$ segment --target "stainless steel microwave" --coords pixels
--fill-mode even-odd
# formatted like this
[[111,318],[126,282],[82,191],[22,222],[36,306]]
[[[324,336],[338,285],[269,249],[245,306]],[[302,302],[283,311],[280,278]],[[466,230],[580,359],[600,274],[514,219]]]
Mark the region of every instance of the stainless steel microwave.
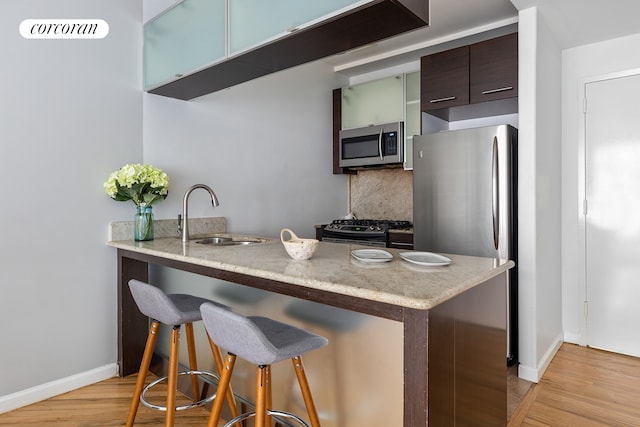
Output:
[[347,129],[339,132],[339,166],[348,168],[367,167],[387,165],[401,164],[404,159],[403,147],[404,147],[404,126],[403,122],[396,122],[386,124],[369,126],[362,128]]

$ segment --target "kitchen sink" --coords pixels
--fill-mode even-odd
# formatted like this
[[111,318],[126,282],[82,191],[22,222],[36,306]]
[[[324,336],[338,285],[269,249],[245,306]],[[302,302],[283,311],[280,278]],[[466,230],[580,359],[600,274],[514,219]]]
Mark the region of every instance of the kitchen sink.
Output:
[[249,245],[263,243],[263,240],[253,239],[235,239],[228,237],[213,237],[195,241],[196,243],[216,246],[234,246]]

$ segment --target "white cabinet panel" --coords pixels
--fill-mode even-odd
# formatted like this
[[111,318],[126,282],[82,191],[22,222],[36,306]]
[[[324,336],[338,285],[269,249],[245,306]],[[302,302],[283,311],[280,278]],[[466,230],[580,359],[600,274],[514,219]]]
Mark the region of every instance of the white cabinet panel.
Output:
[[405,74],[405,156],[404,169],[410,170],[413,169],[413,142],[412,140],[414,135],[420,135],[421,131],[420,91],[420,72]]

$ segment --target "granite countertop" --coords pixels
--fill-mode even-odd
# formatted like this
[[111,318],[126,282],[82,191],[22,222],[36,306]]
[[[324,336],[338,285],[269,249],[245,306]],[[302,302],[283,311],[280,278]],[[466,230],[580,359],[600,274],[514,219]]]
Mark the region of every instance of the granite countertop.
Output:
[[[322,242],[311,260],[297,261],[290,258],[278,238],[274,238],[269,242],[252,245],[220,247],[200,244],[193,241],[183,244],[178,237],[165,237],[145,242],[138,242],[131,240],[110,240],[107,245],[117,248],[213,268],[356,297],[416,309],[429,309],[513,267],[513,261],[454,255],[446,255],[454,261],[447,267],[424,267],[409,263],[401,259],[398,254],[405,251],[389,248],[384,249],[393,255],[393,260],[389,262],[368,264],[355,260],[351,255],[351,250],[372,248],[356,245]],[[247,237],[236,233],[226,233],[233,237]]]

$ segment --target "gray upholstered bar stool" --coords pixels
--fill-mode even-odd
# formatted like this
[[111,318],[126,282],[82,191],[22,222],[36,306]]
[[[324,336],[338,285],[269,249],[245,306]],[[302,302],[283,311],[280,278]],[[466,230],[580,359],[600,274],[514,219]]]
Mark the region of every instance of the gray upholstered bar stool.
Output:
[[[256,411],[239,415],[228,422],[224,427],[230,427],[242,421],[255,416],[255,427],[270,427],[273,415],[296,420],[300,425],[309,426],[306,422],[296,415],[287,412],[272,410],[271,385],[271,364],[291,358],[312,427],[320,427],[318,417],[304,370],[301,354],[327,346],[328,342],[326,338],[295,327],[264,317],[254,316],[246,317],[232,312],[211,303],[206,303],[201,306],[202,318],[209,335],[219,346],[227,351],[225,362],[216,394],[225,394],[228,388],[237,356],[257,365],[256,376]],[[213,404],[208,426],[217,427],[223,402],[217,399]]]
[[[192,323],[201,320],[200,305],[206,302],[226,311],[227,307],[204,298],[183,294],[166,294],[158,288],[149,284],[134,279],[129,281],[129,286],[132,295],[141,313],[151,318],[151,325],[138,375],[134,394],[131,403],[126,426],[131,427],[134,423],[138,407],[140,402],[151,408],[166,411],[165,426],[174,426],[175,411],[202,405],[213,400],[215,395],[209,397],[199,396],[198,376],[208,376],[218,378],[215,374],[204,371],[198,371],[195,348],[195,343]],[[172,327],[169,361],[168,375],[150,383],[145,387],[145,381],[155,346],[158,330],[161,323]],[[177,375],[190,375],[192,384],[193,396],[194,403],[176,407]],[[152,387],[166,379],[168,387],[166,406],[153,405],[145,399],[146,392]],[[189,362],[189,371],[178,373],[180,327],[184,324],[186,333]],[[222,370],[222,359],[219,348],[209,337],[209,341],[218,371]],[[237,416],[238,412],[232,390],[228,389],[224,395],[229,405],[233,416]],[[223,399],[215,399],[222,403]]]

